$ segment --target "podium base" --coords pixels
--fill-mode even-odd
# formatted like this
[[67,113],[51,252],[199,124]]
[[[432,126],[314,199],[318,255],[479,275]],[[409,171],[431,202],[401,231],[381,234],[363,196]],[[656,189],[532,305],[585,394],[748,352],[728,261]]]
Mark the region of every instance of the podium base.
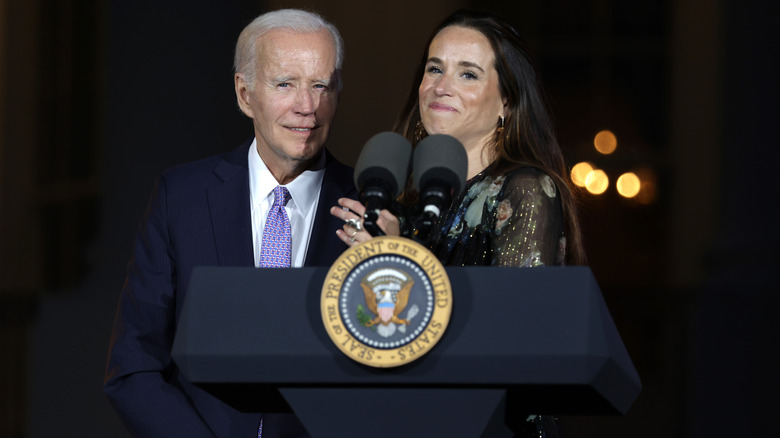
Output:
[[[335,388],[279,388],[280,392],[312,437],[363,438],[369,436],[373,438],[421,437],[512,437],[511,431],[502,424],[504,413],[506,391],[502,389],[447,389]],[[373,407],[366,409],[367,404]]]

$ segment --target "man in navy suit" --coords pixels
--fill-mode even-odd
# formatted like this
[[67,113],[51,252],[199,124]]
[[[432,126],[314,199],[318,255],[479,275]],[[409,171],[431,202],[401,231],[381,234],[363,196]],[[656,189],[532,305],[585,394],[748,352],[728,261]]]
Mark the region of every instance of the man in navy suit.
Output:
[[[137,437],[257,437],[260,430],[263,437],[304,436],[306,431],[292,414],[243,414],[187,381],[169,355],[192,268],[196,266],[260,266],[264,226],[279,186],[285,187],[291,198],[282,207],[287,214],[291,239],[289,266],[329,266],[346,248],[334,231],[344,224],[328,213],[339,197],[356,197],[352,169],[336,161],[324,148],[337,105],[344,45],[336,28],[314,13],[288,9],[263,14],[246,27],[237,41],[234,80],[239,109],[253,120],[254,138],[233,151],[170,169],[159,176],[136,238],[113,329],[104,386],[109,399],[130,432]],[[291,293],[269,290],[258,293]]]

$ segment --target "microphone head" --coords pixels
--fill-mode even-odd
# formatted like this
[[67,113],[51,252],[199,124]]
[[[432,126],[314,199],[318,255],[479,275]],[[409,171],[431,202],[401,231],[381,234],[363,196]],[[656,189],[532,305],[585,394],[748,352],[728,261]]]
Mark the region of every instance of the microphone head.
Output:
[[367,141],[362,150],[355,167],[355,184],[361,191],[366,183],[379,183],[388,189],[390,198],[396,198],[406,183],[409,173],[409,166],[411,155],[411,144],[400,134],[392,132],[383,132],[373,136]]
[[454,137],[444,134],[435,134],[426,137],[415,147],[413,165],[413,178],[416,189],[421,193],[432,181],[453,188],[453,195],[458,195],[465,185],[467,172],[468,160],[464,146]]

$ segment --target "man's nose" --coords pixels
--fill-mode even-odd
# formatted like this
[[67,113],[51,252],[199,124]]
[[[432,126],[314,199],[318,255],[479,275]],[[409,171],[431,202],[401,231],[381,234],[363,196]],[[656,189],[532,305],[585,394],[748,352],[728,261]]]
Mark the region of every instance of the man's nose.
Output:
[[309,89],[300,89],[297,94],[296,108],[295,109],[297,113],[304,115],[308,115],[314,113],[316,109],[316,98],[313,91]]

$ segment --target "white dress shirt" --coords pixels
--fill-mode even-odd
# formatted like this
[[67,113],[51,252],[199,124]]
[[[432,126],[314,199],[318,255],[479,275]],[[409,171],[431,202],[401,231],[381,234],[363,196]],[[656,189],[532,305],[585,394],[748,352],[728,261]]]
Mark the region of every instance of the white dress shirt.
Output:
[[[292,198],[284,207],[291,224],[292,247],[291,267],[302,267],[306,257],[325,169],[325,153],[322,151],[320,159],[310,170],[305,171],[286,186]],[[274,200],[273,191],[279,184],[258,154],[256,138],[248,150],[249,182],[251,205],[252,229],[255,267],[259,265],[263,231],[268,214]]]

